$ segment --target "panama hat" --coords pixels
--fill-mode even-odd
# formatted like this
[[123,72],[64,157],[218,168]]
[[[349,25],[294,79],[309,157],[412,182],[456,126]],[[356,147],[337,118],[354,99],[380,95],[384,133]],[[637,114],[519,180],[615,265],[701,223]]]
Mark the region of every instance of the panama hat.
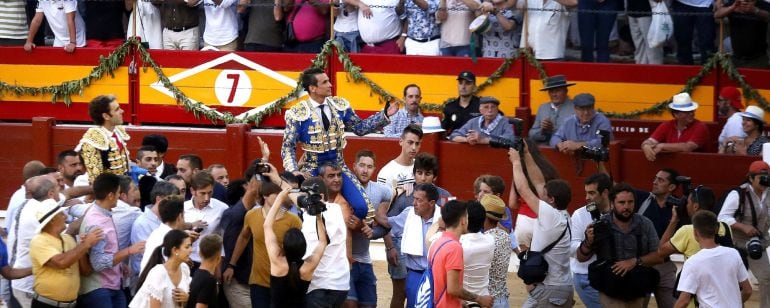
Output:
[[760,107],[751,105],[747,107],[744,112],[739,113],[742,117],[746,117],[758,120],[764,123],[764,112]]
[[492,219],[497,220],[504,220],[508,219],[508,215],[505,211],[505,204],[501,198],[495,195],[490,194],[486,194],[481,198],[480,202],[484,208],[486,212],[486,216]]
[[439,118],[434,116],[430,116],[428,117],[424,117],[423,120],[422,125],[422,129],[423,133],[427,134],[428,133],[443,132],[444,130],[441,126],[441,124]]
[[688,93],[684,92],[673,96],[672,102],[668,104],[668,108],[678,111],[687,112],[696,110],[699,106],[697,102],[694,102]]
[[58,205],[56,201],[52,199],[48,199],[38,204],[38,209],[36,213],[36,218],[40,224],[35,232],[40,233],[45,226],[59,213],[63,212],[64,208]]

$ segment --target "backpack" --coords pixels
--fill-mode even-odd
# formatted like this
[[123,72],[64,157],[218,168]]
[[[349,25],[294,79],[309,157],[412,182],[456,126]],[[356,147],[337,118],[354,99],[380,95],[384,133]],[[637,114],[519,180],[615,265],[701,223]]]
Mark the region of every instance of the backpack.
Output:
[[418,289],[414,307],[417,308],[434,308],[444,295],[446,291],[446,284],[444,287],[439,296],[438,300],[434,300],[434,281],[432,271],[434,260],[443,246],[452,240],[447,240],[438,247],[428,265],[428,268],[423,273],[418,284],[419,288]]

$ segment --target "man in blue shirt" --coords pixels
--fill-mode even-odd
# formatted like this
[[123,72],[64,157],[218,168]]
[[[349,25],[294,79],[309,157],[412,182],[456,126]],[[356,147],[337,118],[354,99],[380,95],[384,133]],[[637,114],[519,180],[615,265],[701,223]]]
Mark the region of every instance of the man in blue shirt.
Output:
[[593,147],[601,147],[601,136],[596,133],[600,130],[605,130],[610,132],[610,139],[613,139],[612,134],[612,128],[609,120],[603,114],[596,112],[594,107],[595,103],[594,95],[583,93],[575,96],[573,100],[575,111],[575,115],[569,118],[557,131],[550,139],[550,146],[557,148],[561,152],[567,154],[573,154],[578,151],[584,146]]
[[509,140],[513,138],[514,134],[512,126],[504,116],[499,111],[499,100],[493,97],[486,96],[480,98],[479,107],[480,116],[472,118],[468,121],[460,128],[452,132],[449,139],[455,142],[468,143],[472,145],[481,144],[488,144],[492,136],[502,137]]
[[387,125],[383,128],[383,134],[387,137],[400,137],[406,127],[410,124],[421,124],[424,118],[420,110],[421,96],[421,90],[419,86],[415,84],[410,84],[404,87],[404,108],[399,109],[397,113],[391,117],[391,123]]

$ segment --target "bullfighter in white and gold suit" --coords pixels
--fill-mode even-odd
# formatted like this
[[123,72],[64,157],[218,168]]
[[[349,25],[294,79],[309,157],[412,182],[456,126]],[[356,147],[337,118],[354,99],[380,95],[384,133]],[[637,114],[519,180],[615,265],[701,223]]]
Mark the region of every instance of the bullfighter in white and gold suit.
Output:
[[123,126],[123,112],[114,95],[103,95],[95,98],[89,103],[89,114],[97,127],[89,128],[83,136],[75,150],[81,153],[88,175],[91,184],[100,173],[106,172],[121,175],[127,174],[129,169],[129,159],[127,142],[130,138]]

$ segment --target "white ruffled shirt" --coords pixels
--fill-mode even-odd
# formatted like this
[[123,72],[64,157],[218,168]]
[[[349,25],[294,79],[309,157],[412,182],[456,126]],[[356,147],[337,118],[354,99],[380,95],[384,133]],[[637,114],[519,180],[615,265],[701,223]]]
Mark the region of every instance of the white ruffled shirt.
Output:
[[189,289],[191,281],[190,270],[187,264],[183,263],[180,266],[182,276],[179,284],[175,286],[171,280],[164,265],[162,264],[155,265],[150,271],[141,287],[132,300],[128,307],[131,308],[139,308],[150,307],[150,299],[153,298],[160,300],[162,308],[176,308],[179,306],[173,301],[172,290],[178,287],[189,293]]

